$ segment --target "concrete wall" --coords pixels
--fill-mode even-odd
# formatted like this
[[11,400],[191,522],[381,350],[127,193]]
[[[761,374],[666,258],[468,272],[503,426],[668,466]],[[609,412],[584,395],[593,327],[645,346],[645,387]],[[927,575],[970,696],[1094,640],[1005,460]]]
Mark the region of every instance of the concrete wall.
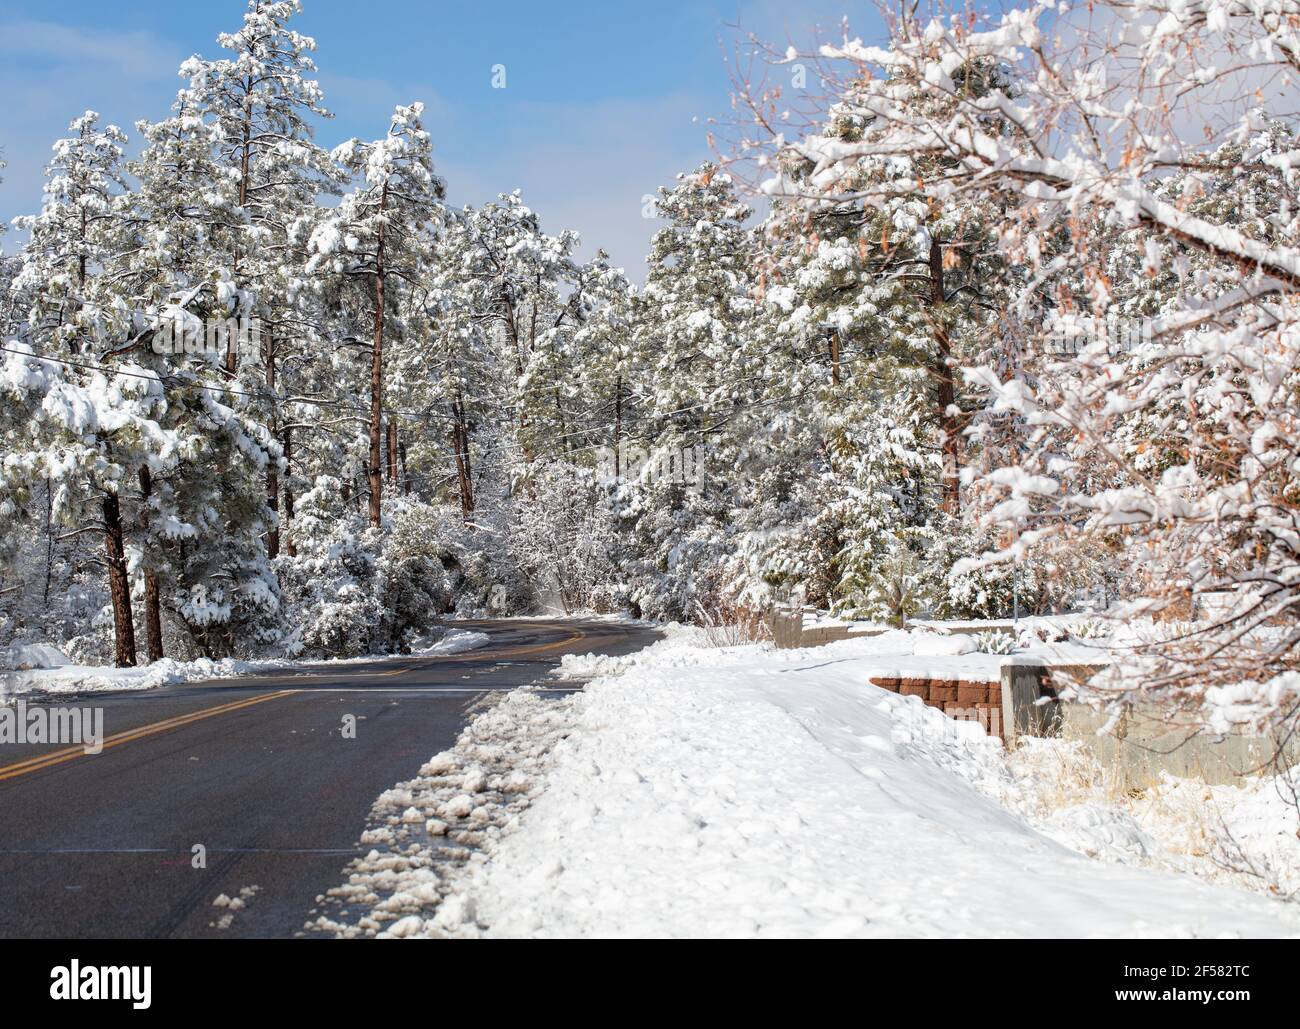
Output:
[[[1063,676],[1078,681],[1097,671],[1099,666],[1048,666],[1015,661],[1003,664],[1001,690],[1006,743],[1013,747],[1018,737],[1056,735],[1081,741],[1102,765],[1119,773],[1123,786],[1141,789],[1158,783],[1163,772],[1212,784],[1231,784],[1250,774],[1273,771],[1272,761],[1278,749],[1274,739],[1243,735],[1210,736],[1200,731],[1186,718],[1156,706],[1137,706],[1105,733],[1098,734],[1107,724],[1108,716],[1083,703],[1059,700],[1054,683]],[[1300,762],[1300,742],[1293,740],[1281,756],[1287,766]]]
[[887,630],[876,627],[865,627],[848,623],[821,625],[805,625],[805,613],[802,608],[777,606],[770,609],[765,617],[777,649],[790,649],[820,646],[838,640],[863,636],[876,635]]
[[[1061,701],[1061,736],[1084,741],[1103,765],[1120,769],[1126,785],[1140,788],[1159,783],[1162,773],[1218,784],[1235,783],[1245,776],[1275,772],[1274,758],[1278,751],[1277,741],[1270,738],[1232,734],[1218,737],[1205,735],[1193,726],[1171,721],[1152,708],[1136,708],[1124,716],[1109,732],[1100,735],[1108,716],[1085,705]],[[1283,755],[1283,764],[1288,767],[1297,761],[1297,749],[1293,744]]]
[[[778,605],[768,609],[766,620],[776,646],[781,649],[818,646],[842,639],[877,635],[889,630],[883,627],[849,622],[814,625],[804,625],[805,614],[816,614],[794,606]],[[972,635],[993,629],[1014,635],[1018,627],[1024,627],[1025,619],[1018,623],[1010,619],[979,622],[951,622],[935,623],[922,620],[908,623],[908,628],[933,630],[958,635]]]
[[803,613],[801,608],[772,607],[768,612],[766,618],[775,646],[780,649],[796,649],[801,646]]

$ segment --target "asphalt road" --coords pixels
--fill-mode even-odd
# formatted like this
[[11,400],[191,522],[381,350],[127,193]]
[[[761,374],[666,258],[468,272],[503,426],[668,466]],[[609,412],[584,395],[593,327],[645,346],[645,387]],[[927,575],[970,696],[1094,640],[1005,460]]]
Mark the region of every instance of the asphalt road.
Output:
[[[608,622],[512,620],[455,624],[492,635],[486,648],[446,657],[408,658],[313,669],[305,673],[225,679],[149,691],[60,696],[50,704],[103,707],[105,748],[96,756],[68,747],[7,744],[0,748],[0,937],[285,937],[299,932],[317,895],[341,882],[375,797],[395,783],[412,777],[429,757],[452,744],[483,694],[544,680],[565,652],[629,653],[653,641],[652,630]],[[227,928],[219,928],[214,899],[256,885],[257,892]],[[206,848],[206,869],[192,868],[192,847]],[[356,739],[343,738],[344,715],[356,716]]]

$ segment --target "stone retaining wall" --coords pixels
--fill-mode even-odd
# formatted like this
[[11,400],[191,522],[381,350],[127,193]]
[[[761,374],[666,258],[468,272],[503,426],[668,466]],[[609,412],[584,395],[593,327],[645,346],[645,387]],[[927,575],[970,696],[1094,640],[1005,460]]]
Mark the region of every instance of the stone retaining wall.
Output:
[[1001,683],[996,681],[898,677],[869,677],[872,684],[904,696],[916,696],[929,705],[937,708],[957,720],[978,721],[990,735],[1002,736],[1003,730]]

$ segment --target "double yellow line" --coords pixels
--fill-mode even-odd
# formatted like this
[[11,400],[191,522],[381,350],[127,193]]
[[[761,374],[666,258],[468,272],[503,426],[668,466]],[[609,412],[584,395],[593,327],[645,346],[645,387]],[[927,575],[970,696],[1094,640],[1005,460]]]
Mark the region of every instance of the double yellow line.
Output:
[[495,659],[549,651],[567,647],[580,640],[586,638],[586,633],[579,630],[565,629],[567,636],[563,639],[543,644],[527,644],[494,652],[490,650],[468,653],[478,653],[485,657]]
[[[290,689],[260,695],[220,705],[164,720],[109,736],[102,742],[104,750],[142,738],[185,726],[208,718],[242,709],[271,700],[291,695],[300,691]],[[45,754],[39,755],[5,766],[0,766],[0,781],[6,780],[58,765],[85,755],[84,746],[72,746]]]
[[[450,654],[413,657],[401,667],[381,672],[347,673],[353,678],[392,677],[416,670],[431,662],[472,660],[479,661],[495,661],[499,659],[549,651],[567,647],[580,640],[586,638],[587,634],[581,630],[563,629],[567,635],[564,639],[542,644],[521,644],[501,650],[486,648]],[[328,673],[319,673],[322,677]]]

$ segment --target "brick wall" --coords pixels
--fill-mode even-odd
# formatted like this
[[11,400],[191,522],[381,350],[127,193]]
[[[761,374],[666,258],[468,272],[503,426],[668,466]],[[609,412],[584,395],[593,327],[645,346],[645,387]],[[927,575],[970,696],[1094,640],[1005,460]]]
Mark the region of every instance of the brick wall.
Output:
[[960,680],[921,678],[872,677],[868,680],[874,685],[905,696],[916,696],[929,705],[937,708],[954,719],[978,721],[990,735],[1002,736],[1001,681]]

